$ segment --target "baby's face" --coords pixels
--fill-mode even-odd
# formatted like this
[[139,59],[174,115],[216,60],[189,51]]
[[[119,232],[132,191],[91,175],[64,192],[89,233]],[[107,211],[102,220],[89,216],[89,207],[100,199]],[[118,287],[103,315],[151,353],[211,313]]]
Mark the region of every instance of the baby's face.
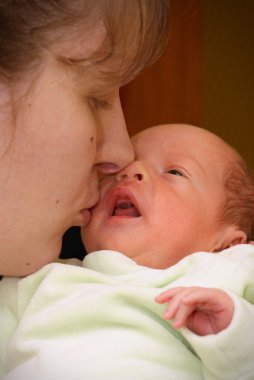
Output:
[[195,127],[180,125],[164,125],[151,128],[140,133],[132,139],[136,160],[117,175],[103,179],[101,186],[101,199],[98,205],[93,210],[91,223],[83,232],[83,239],[88,252],[101,249],[110,249],[120,251],[140,264],[155,268],[165,268],[174,264],[190,253],[198,251],[212,251],[219,250],[222,239],[222,227],[219,222],[218,216],[225,199],[225,191],[223,185],[224,164],[231,152],[229,147],[218,138],[206,131]]

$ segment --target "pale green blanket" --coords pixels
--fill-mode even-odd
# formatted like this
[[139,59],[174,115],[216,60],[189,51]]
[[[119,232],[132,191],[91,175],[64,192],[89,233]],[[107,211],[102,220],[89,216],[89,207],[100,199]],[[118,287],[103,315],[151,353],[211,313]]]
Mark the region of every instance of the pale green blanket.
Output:
[[[164,270],[156,270],[140,266],[118,252],[102,251],[91,253],[84,259],[82,267],[57,263],[48,265],[36,273],[23,279],[5,278],[0,282],[0,365],[2,376],[5,380],[157,380],[254,380],[254,307],[249,302],[254,303],[254,247],[247,245],[238,245],[219,254],[203,253],[195,253],[185,258],[176,265]],[[233,298],[235,305],[234,319],[228,328],[219,334],[200,337],[185,329],[177,331],[172,328],[170,323],[161,319],[165,306],[154,303],[154,297],[162,291],[169,287],[189,285],[224,288]]]

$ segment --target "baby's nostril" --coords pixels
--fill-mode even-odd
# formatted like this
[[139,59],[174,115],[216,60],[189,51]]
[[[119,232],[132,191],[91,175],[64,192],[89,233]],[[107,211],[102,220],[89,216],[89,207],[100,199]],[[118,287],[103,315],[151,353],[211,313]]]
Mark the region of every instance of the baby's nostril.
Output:
[[143,175],[141,174],[136,174],[137,179],[140,181],[143,179]]

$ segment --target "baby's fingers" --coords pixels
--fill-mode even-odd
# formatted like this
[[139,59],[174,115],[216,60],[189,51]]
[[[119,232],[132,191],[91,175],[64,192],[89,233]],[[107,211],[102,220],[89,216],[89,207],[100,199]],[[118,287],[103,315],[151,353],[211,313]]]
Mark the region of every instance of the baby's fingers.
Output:
[[199,310],[214,312],[220,311],[221,308],[223,308],[228,298],[230,301],[230,299],[225,293],[220,290],[209,288],[194,287],[190,288],[188,292],[186,292],[182,300],[185,305],[192,306]]
[[194,310],[194,307],[186,305],[183,303],[179,303],[179,305],[175,313],[173,318],[168,318],[167,315],[167,310],[165,311],[164,316],[165,319],[173,319],[173,327],[176,328],[180,328],[186,326],[187,326],[188,320],[189,318],[192,314]]
[[167,308],[163,314],[164,319],[169,320],[174,320],[173,325],[175,328],[179,328],[187,325],[187,321],[190,316],[193,312],[195,308],[195,305],[189,304],[190,305],[184,303],[185,295],[185,291],[181,289],[173,296],[171,298],[168,302]]
[[181,293],[187,288],[185,287],[177,287],[168,290],[162,293],[158,296],[155,299],[156,302],[162,304],[169,301],[170,299],[174,297],[180,293]]

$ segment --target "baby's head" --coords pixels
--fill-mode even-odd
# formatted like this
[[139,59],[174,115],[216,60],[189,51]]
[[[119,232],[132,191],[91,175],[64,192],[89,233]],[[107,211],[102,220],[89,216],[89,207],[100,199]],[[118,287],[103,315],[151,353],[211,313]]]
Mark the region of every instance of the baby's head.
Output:
[[139,133],[132,138],[135,154],[135,161],[116,175],[104,179],[101,184],[101,200],[93,210],[91,223],[83,232],[83,240],[88,252],[103,249],[118,250],[142,265],[157,268],[166,268],[191,253],[199,251],[217,252],[233,245],[246,242],[250,239],[254,224],[254,178],[239,154],[219,137],[204,129],[187,125],[174,124],[153,127]]

